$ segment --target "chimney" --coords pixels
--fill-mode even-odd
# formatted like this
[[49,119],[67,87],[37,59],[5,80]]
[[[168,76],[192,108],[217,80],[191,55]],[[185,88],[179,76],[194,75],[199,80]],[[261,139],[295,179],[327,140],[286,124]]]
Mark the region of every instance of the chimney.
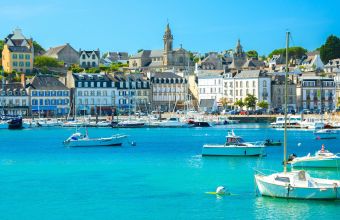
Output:
[[21,81],[20,81],[24,88],[26,85],[25,86],[26,83],[25,78],[25,74],[23,73],[21,73],[20,77]]

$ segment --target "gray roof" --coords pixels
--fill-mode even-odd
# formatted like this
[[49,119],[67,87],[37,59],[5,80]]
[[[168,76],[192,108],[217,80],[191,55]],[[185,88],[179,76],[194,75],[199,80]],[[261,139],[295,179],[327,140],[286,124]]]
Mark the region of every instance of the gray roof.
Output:
[[59,52],[63,50],[65,47],[69,47],[75,51],[77,54],[78,52],[76,50],[67,43],[67,44],[55,47],[49,48],[43,56],[58,56]]
[[221,77],[222,79],[224,71],[225,70],[199,70],[198,74],[197,75],[198,78],[206,78],[213,77],[211,78],[216,77]]
[[30,53],[32,52],[28,47],[24,46],[9,46],[9,50],[12,52],[17,52],[26,53]]
[[158,72],[154,74],[153,78],[184,78],[172,72]]
[[200,101],[200,105],[201,109],[203,107],[211,108],[213,107],[215,103],[215,99],[201,99]]
[[150,57],[162,57],[163,55],[163,50],[151,50]]
[[89,51],[85,50],[81,50],[80,53],[80,55],[84,53],[86,53],[84,54],[88,57],[90,57],[93,52],[95,53],[98,58],[100,58],[100,51],[98,50],[91,50]]
[[56,77],[48,75],[36,75],[28,86],[38,90],[68,90],[68,88],[62,83]]
[[106,74],[94,73],[87,73],[89,74],[81,73],[73,73],[73,76],[76,81],[82,81],[86,82],[86,81],[90,82],[101,81],[111,81],[111,80]]
[[132,58],[143,58],[141,57],[145,58],[150,56],[151,50],[143,50],[139,52],[131,57]]
[[[8,94],[7,92],[10,91],[14,94],[12,95],[18,95],[20,94],[15,94],[15,92],[20,92],[25,91],[25,90],[24,86],[20,83],[18,82],[14,82],[16,83],[10,83],[4,84],[4,89],[6,92]],[[3,88],[1,81],[0,83],[0,92],[2,92],[2,86]],[[22,96],[22,94],[19,95]],[[27,95],[26,93],[25,96]]]
[[244,70],[240,72],[241,73],[236,74],[234,78],[252,78],[267,77],[266,72],[265,72],[261,70]]

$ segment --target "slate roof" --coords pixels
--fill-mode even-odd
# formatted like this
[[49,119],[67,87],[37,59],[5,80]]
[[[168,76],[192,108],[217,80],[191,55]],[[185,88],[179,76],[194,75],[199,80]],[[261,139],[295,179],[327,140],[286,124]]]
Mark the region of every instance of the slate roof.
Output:
[[28,47],[24,46],[10,46],[8,47],[11,52],[16,52],[27,53],[31,53],[31,51]]
[[68,88],[55,77],[54,76],[46,75],[36,75],[28,86],[38,90],[68,90]]
[[74,79],[77,81],[91,82],[100,81],[112,81],[110,77],[107,77],[109,76],[105,74],[95,73],[97,74],[91,73],[86,74],[82,73],[73,73]]
[[265,72],[261,70],[244,70],[240,72],[241,73],[236,74],[234,78],[254,78],[265,77],[267,76]]
[[81,55],[85,53],[86,56],[89,57],[91,56],[93,52],[95,53],[98,58],[100,58],[100,51],[98,50],[87,51],[85,50],[81,50],[80,52],[80,56]]
[[154,74],[153,78],[184,78],[172,72],[158,72]]
[[[15,95],[15,93],[13,93],[17,91],[20,92],[20,96],[22,96],[21,92],[24,91],[26,91],[22,84],[18,82],[16,83],[10,83],[4,84],[4,89],[6,92],[7,93],[8,91],[12,91],[13,95]],[[2,91],[2,84],[0,81],[0,94]],[[27,93],[24,95],[27,96]]]
[[57,56],[61,50],[65,48],[67,45],[66,43],[65,45],[57,46],[58,47],[53,47],[47,50],[45,54],[43,55],[46,56]]
[[199,70],[198,75],[197,73],[198,78],[202,78],[217,77],[223,77],[224,70]]

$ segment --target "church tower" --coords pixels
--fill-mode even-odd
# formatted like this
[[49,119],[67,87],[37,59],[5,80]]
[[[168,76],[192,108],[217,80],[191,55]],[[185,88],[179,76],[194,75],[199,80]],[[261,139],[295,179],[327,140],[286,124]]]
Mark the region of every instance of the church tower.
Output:
[[246,54],[243,50],[243,49],[240,43],[240,39],[238,39],[237,45],[233,54],[233,64],[234,68],[240,70],[246,62],[247,61]]
[[169,22],[166,27],[165,32],[163,36],[164,47],[163,56],[163,62],[164,66],[167,66],[171,64],[172,57],[173,45],[173,36],[170,29]]

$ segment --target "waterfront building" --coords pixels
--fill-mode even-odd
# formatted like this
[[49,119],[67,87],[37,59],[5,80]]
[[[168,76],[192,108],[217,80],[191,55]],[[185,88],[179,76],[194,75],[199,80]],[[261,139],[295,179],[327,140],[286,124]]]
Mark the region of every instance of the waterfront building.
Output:
[[70,110],[70,89],[69,89],[55,77],[50,75],[35,75],[27,86],[30,97],[30,103],[31,107],[30,110],[33,115],[37,115],[38,114],[46,116],[58,116],[67,115]]
[[55,47],[53,47],[49,48],[43,56],[54,58],[62,62],[64,62],[65,66],[69,66],[73,64],[79,64],[79,55],[77,51],[68,43],[67,44]]
[[0,83],[0,95],[1,93],[0,100],[0,114],[3,115],[20,115],[27,116],[29,113],[29,97],[27,92],[25,88],[25,84],[24,75],[22,75],[22,82],[18,82],[6,83],[5,81],[1,82]]
[[100,56],[100,52],[98,48],[97,50],[88,51],[84,50],[80,50],[79,53],[79,65],[84,68],[99,67]]
[[193,63],[190,59],[190,55],[188,51],[181,47],[177,49],[173,49],[173,36],[169,24],[167,24],[163,37],[163,41],[164,47],[162,50],[141,50],[141,51],[129,58],[129,67],[131,70],[150,71],[157,72],[172,69],[176,71],[182,71],[188,68],[193,68]]
[[[285,80],[284,73],[281,75],[276,75],[273,80],[272,82],[271,89],[272,93],[271,94],[271,103],[272,101],[271,107],[274,108],[280,109],[284,110],[285,100]],[[291,79],[286,79],[288,80],[287,84],[288,90],[288,96],[287,103],[288,109],[292,109],[297,110],[296,95],[296,86]]]
[[78,115],[112,115],[112,108],[118,95],[116,85],[109,75],[102,73],[73,73],[74,85],[74,94],[73,101],[75,108],[75,113]]
[[304,109],[317,110],[321,111],[325,110],[331,110],[335,109],[336,101],[335,102],[336,86],[333,78],[324,77],[320,76],[302,76],[300,79],[300,83],[297,94],[299,100],[302,108]]
[[243,70],[240,72],[236,73],[236,75],[230,72],[226,73],[223,80],[224,84],[224,96],[230,103],[234,103],[239,100],[244,100],[248,94],[254,95],[258,101],[264,101],[268,102],[270,109],[271,105],[271,78],[266,71],[262,70]]
[[231,62],[231,58],[227,58],[215,52],[210,52],[203,60],[199,62],[199,66],[198,68],[202,70],[224,70]]
[[28,39],[23,35],[21,29],[16,28],[11,35],[10,33],[5,39],[2,53],[2,65],[5,72],[10,73],[14,71],[22,73],[31,73],[33,69],[34,51],[33,42],[32,38]]
[[157,73],[149,73],[149,78],[151,83],[152,99],[153,103],[152,104],[152,108],[156,110],[160,109],[164,111],[172,111],[178,108],[184,108],[185,102],[188,101],[188,83],[186,78],[172,72],[159,72]]
[[197,86],[198,86],[199,99],[199,103],[202,103],[201,100],[215,100],[216,103],[220,101],[220,100],[223,96],[223,85],[224,71],[222,70],[199,70],[197,74],[198,82]]
[[151,100],[150,81],[145,77],[141,74],[126,74],[128,75],[120,74],[114,74],[114,80],[116,85],[117,91],[117,97],[115,105],[122,111],[127,113],[130,108],[130,112],[135,111],[141,111],[145,112],[150,110]]

